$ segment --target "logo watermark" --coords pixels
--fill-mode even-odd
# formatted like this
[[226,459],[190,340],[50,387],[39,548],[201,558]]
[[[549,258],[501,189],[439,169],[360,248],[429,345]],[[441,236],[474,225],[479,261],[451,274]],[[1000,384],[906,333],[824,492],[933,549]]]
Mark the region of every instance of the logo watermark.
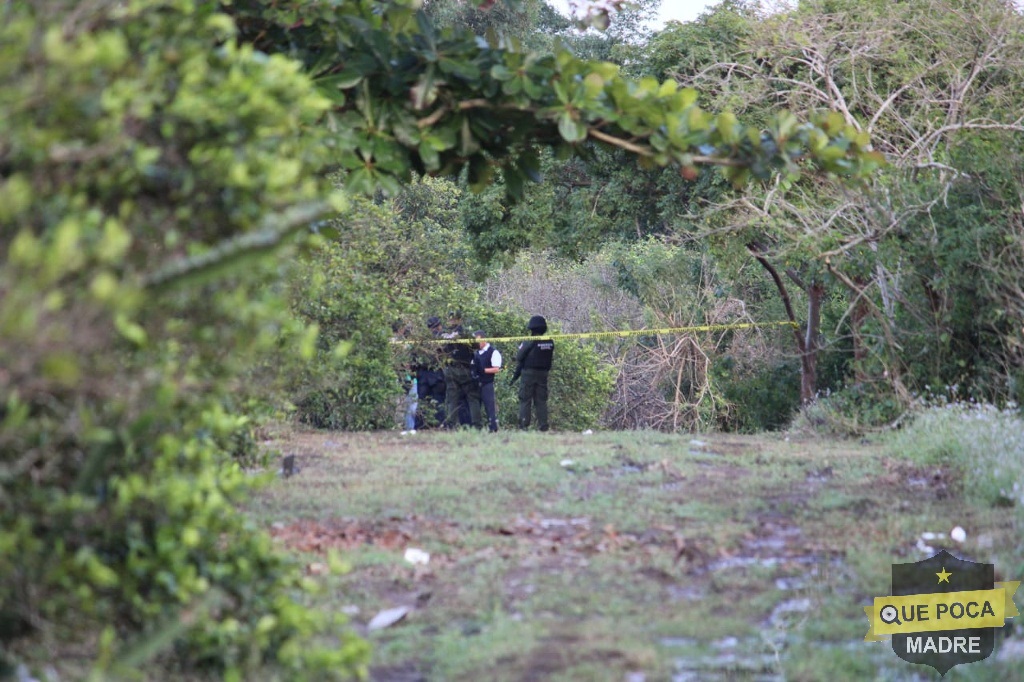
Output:
[[1021,581],[995,583],[993,565],[962,560],[942,550],[930,558],[912,564],[892,564],[892,594],[887,597],[876,597],[872,606],[863,607],[869,619],[869,629],[864,641],[882,641],[891,634],[893,652],[910,663],[929,665],[943,675],[956,665],[981,661],[990,656],[994,648],[995,630],[1004,626],[1006,619],[1019,615],[1012,598]]

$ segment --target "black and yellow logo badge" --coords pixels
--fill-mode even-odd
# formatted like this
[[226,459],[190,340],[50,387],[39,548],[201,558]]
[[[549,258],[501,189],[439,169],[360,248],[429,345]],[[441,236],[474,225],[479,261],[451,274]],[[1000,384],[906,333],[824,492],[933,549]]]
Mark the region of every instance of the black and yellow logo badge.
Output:
[[892,565],[892,596],[875,598],[872,606],[864,607],[871,625],[864,641],[882,641],[885,635],[891,635],[893,651],[907,662],[932,666],[942,675],[956,665],[980,661],[990,656],[994,648],[995,630],[1005,625],[1005,619],[1019,615],[1012,597],[1021,581],[994,583],[994,565],[961,560],[943,550],[928,559],[916,563]]

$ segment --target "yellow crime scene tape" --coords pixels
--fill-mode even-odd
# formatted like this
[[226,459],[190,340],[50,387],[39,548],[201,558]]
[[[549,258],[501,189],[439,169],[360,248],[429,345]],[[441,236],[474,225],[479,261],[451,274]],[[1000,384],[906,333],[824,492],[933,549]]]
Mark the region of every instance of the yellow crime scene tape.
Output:
[[[695,332],[717,331],[763,327],[769,327],[790,326],[799,329],[798,325],[791,321],[778,321],[776,322],[761,322],[703,325],[669,328],[572,333],[548,334],[535,336],[483,337],[489,343],[564,339],[582,339],[606,337],[618,337],[641,336]],[[440,343],[475,343],[476,339],[457,338],[453,339],[431,339],[427,342]]]

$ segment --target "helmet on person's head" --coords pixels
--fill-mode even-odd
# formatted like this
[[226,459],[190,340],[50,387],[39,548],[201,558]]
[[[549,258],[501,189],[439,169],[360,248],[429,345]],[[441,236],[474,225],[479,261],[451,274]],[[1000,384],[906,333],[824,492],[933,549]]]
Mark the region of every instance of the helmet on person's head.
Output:
[[436,316],[431,316],[426,320],[427,328],[433,329],[441,325],[441,319]]
[[535,335],[543,334],[547,332],[547,326],[545,318],[539,315],[531,317],[526,327]]

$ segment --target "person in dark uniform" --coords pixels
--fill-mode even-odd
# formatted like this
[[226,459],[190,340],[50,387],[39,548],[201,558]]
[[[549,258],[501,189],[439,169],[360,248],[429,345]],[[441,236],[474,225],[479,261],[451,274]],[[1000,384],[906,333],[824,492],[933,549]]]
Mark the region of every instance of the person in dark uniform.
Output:
[[473,334],[478,343],[478,349],[474,354],[472,366],[472,374],[478,381],[480,385],[480,398],[487,416],[489,432],[498,432],[497,412],[495,398],[495,377],[502,367],[502,357],[500,352],[489,344],[485,339],[485,332],[477,331]]
[[[447,322],[447,330],[458,335],[462,335],[464,331],[463,322],[463,314],[461,310],[448,311]],[[461,426],[468,426],[472,424],[471,412],[469,406],[469,401],[464,393],[459,400],[457,424]],[[475,343],[470,347],[475,349]]]
[[[471,425],[477,428],[481,426],[480,417],[480,384],[472,375],[471,367],[474,356],[474,349],[469,342],[452,343],[444,345],[446,360],[444,375],[446,387],[446,428],[452,429],[459,425],[459,405],[462,400],[468,401]],[[458,326],[442,336],[447,339],[456,340],[462,336],[462,327]]]
[[[414,366],[419,402],[418,414],[415,428],[420,429],[441,426],[445,420],[446,385],[440,357],[434,354],[419,354],[414,362]],[[427,325],[435,339],[441,337],[441,319],[435,316],[427,318]]]
[[[548,416],[548,376],[553,363],[554,343],[551,339],[531,339],[520,344],[515,358],[517,366],[510,383],[514,383],[521,375],[522,379],[519,389],[519,426],[524,429],[529,428],[531,421],[531,411],[535,408],[538,427],[540,431],[547,431],[549,427]],[[547,325],[544,317],[535,314],[529,321],[527,326],[532,336],[541,336],[547,333]]]

